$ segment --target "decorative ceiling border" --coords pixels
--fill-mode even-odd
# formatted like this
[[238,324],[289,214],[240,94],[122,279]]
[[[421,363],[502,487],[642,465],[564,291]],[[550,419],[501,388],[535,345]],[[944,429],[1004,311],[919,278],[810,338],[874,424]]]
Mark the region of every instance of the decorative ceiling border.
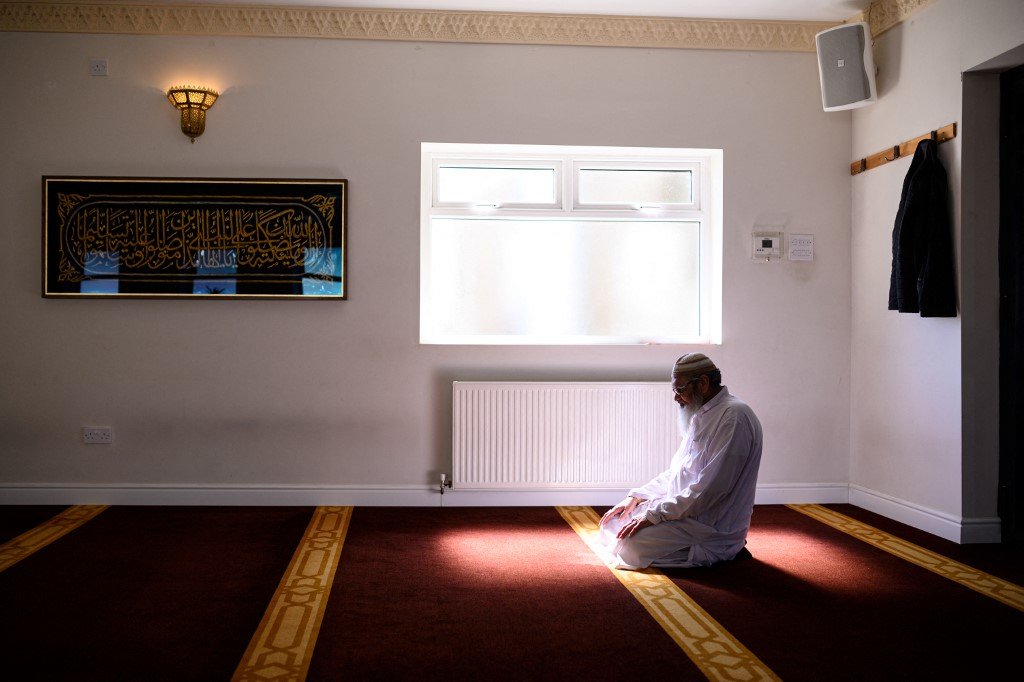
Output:
[[653,17],[402,10],[312,7],[292,7],[197,4],[164,5],[117,2],[1,2],[0,7],[0,31],[156,35],[201,35],[388,40],[397,41],[559,45],[815,52],[814,34],[838,24],[832,22],[708,20]]
[[875,0],[866,9],[849,21],[866,21],[869,25],[872,36],[876,37],[904,21],[919,10],[933,3],[935,0]]

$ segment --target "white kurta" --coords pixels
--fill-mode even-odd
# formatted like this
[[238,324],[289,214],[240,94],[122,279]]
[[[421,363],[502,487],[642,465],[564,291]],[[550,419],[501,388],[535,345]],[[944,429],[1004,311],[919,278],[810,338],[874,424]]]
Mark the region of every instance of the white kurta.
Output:
[[630,518],[617,517],[603,527],[600,536],[618,568],[673,567],[704,566],[732,558],[744,547],[753,507],[757,476],[762,449],[762,428],[752,410],[723,386],[718,394],[697,411],[668,469],[644,486],[629,491],[629,496],[643,499],[630,517],[644,516],[653,524],[623,540],[616,539],[617,532]]

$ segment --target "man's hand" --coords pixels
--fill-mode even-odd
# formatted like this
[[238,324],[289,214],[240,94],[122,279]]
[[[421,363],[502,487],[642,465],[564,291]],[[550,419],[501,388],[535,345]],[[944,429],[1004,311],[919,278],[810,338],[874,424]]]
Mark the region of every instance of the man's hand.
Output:
[[604,514],[600,521],[599,525],[603,526],[618,516],[623,515],[629,516],[641,500],[633,497],[629,497]]
[[631,537],[644,528],[653,525],[646,517],[640,517],[642,518],[632,520],[621,528],[617,535],[617,539],[623,539]]

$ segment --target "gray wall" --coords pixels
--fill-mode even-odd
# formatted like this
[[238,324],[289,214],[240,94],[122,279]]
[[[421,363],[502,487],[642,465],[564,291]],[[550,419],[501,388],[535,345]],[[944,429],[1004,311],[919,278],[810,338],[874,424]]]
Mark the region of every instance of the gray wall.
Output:
[[[927,319],[886,310],[893,221],[910,159],[905,158],[853,178],[852,261],[853,313],[851,419],[851,480],[855,500],[920,526],[965,520],[965,525],[989,523],[999,537],[995,518],[998,453],[998,313],[997,249],[998,211],[993,204],[993,178],[998,178],[997,115],[993,116],[992,97],[998,107],[998,88],[985,76],[965,88],[961,73],[1024,44],[1024,4],[1013,0],[960,1],[938,0],[876,40],[873,51],[878,68],[879,103],[853,113],[853,159],[952,122],[958,123],[958,138],[940,146],[940,155],[949,174],[960,293],[960,317],[953,319]],[[975,540],[969,528],[957,539]],[[988,206],[985,220],[979,221],[978,210]],[[902,513],[889,503],[895,499],[903,507]],[[856,498],[857,487],[869,497]]]
[[[727,384],[759,412],[767,434],[760,481],[767,486],[847,484],[850,440],[850,114],[822,113],[814,54],[328,41],[312,40],[17,34],[2,35],[0,88],[19,97],[0,100],[6,130],[0,180],[2,327],[0,422],[0,481],[10,485],[346,486],[424,489],[450,467],[450,382],[455,379],[662,380],[679,354],[698,348],[679,346],[551,347],[433,347],[418,345],[419,144],[426,141],[723,148],[725,176],[723,345],[705,349],[723,366]],[[350,179],[350,300],[344,302],[63,300],[40,298],[40,176],[46,174],[151,176],[342,177]],[[750,260],[750,231],[764,217],[785,219],[787,231],[815,234],[815,262],[756,264]],[[190,146],[161,90],[185,80],[221,88],[204,136]],[[85,424],[114,426],[116,443],[109,447],[80,445],[79,428]],[[87,76],[89,57],[108,57],[110,77]]]

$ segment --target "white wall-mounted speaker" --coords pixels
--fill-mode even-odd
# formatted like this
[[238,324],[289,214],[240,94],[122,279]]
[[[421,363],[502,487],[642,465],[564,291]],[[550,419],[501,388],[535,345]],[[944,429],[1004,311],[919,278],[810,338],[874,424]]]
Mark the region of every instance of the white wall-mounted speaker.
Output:
[[856,108],[868,105],[877,100],[874,63],[872,54],[870,28],[864,21],[837,26],[818,33],[815,38],[824,111],[836,111]]

